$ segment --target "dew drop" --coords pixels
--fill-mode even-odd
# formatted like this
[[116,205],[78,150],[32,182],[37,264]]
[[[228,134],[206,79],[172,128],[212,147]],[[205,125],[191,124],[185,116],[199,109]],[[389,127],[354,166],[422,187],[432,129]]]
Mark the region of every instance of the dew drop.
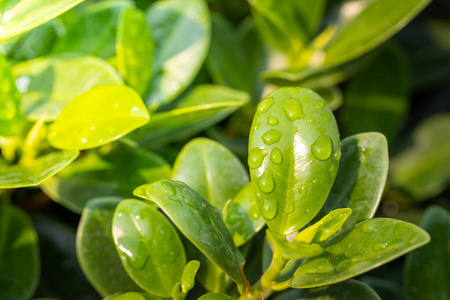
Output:
[[315,104],[315,106],[317,109],[321,109],[325,107],[325,103],[322,101],[318,100]]
[[304,186],[300,188],[299,189],[299,193],[303,196],[305,196],[307,192],[307,188],[308,187]]
[[278,203],[276,200],[272,199],[264,199],[262,207],[262,214],[265,219],[273,219],[277,215],[278,207]]
[[142,270],[146,264],[149,258],[149,256],[141,251],[139,251],[142,247],[141,245],[138,246],[138,251],[136,251],[135,253],[127,249],[122,245],[119,245],[119,251],[126,256],[126,260],[128,265],[132,268],[136,270]]
[[335,160],[338,160],[339,161],[341,157],[341,153],[340,149],[336,149],[335,154],[334,152],[334,156]]
[[303,108],[301,103],[299,101],[295,100],[288,100],[284,102],[281,105],[288,119],[292,121],[305,118],[306,116],[303,112]]
[[312,94],[315,93],[311,90],[308,90],[307,92],[308,94]]
[[257,205],[252,205],[248,211],[248,213],[250,217],[252,220],[256,220],[260,217],[260,213],[259,209]]
[[268,194],[272,192],[274,190],[275,186],[275,184],[273,176],[270,170],[266,170],[257,180],[257,185],[260,190],[264,193]]
[[312,124],[316,121],[315,120],[314,117],[310,117],[309,119],[308,117],[308,122]]
[[267,119],[267,124],[272,126],[277,125],[279,121],[278,120],[276,117],[270,116]]
[[324,135],[320,135],[316,140],[311,146],[311,150],[313,154],[317,159],[322,160],[326,160],[331,156],[332,152],[332,143],[331,138],[328,137]]
[[328,122],[332,119],[331,118],[329,114],[327,114],[323,116],[324,120],[327,122]]
[[280,88],[280,91],[287,92],[293,94],[297,94],[299,90],[297,87],[284,87]]
[[261,167],[262,164],[265,157],[268,153],[268,150],[266,149],[261,149],[257,147],[256,147],[252,149],[251,148],[248,159],[248,164],[250,168],[255,169]]
[[265,112],[273,105],[274,101],[275,100],[271,97],[265,99],[259,104],[257,109],[260,114],[264,113]]
[[282,133],[274,129],[271,129],[264,134],[262,135],[262,139],[265,144],[267,145],[271,145],[276,143],[280,140]]
[[257,130],[258,129],[260,124],[258,123],[257,123],[253,125],[253,130]]
[[271,153],[271,157],[270,157],[272,162],[276,164],[281,164],[283,160],[283,156],[281,152],[278,148],[274,148]]

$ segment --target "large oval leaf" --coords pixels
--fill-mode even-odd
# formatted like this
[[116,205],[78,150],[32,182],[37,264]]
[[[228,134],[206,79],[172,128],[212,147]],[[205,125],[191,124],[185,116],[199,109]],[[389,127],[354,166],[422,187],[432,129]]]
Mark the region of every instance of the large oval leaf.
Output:
[[26,300],[30,299],[36,289],[39,278],[40,268],[40,263],[38,249],[38,242],[36,233],[28,216],[18,209],[1,202],[0,207],[0,230],[1,234],[0,247],[0,299],[9,299]]
[[336,176],[340,156],[339,141],[339,134],[334,116],[320,96],[310,90],[294,87],[285,87],[277,90],[268,95],[259,105],[255,116],[250,134],[249,159],[250,172],[257,202],[268,226],[276,233],[287,234],[294,232],[308,223],[317,213],[324,203]]
[[180,281],[186,261],[184,249],[180,239],[175,230],[164,216],[153,207],[144,202],[136,200],[125,200],[118,205],[113,218],[113,235],[117,250],[124,266],[131,278],[143,288],[152,294],[163,297],[170,297],[173,287]]
[[152,66],[152,78],[147,96],[145,102],[150,109],[154,110],[161,105],[172,101],[190,84],[199,71],[206,58],[209,47],[211,29],[209,11],[205,0],[169,0],[155,2],[147,12],[147,23],[148,23],[155,41],[155,51],[154,62]]
[[234,198],[237,194],[249,181],[247,172],[242,164],[236,156],[229,150],[217,142],[204,138],[199,138],[193,140],[186,145],[179,154],[176,160],[173,168],[172,179],[184,182],[193,189],[199,193],[215,207],[222,211],[226,202]]
[[131,278],[130,278],[124,268],[117,252],[112,234],[112,222],[115,208],[123,198],[117,197],[105,197],[101,198],[96,198],[89,202],[83,211],[77,232],[76,245],[78,260],[84,272],[91,283],[102,296],[105,296],[116,293],[123,293],[131,291],[142,291]]
[[94,87],[109,84],[122,84],[122,80],[112,66],[98,58],[90,56],[73,57],[67,56],[57,56],[31,60],[15,65],[12,70],[17,79],[16,83],[19,90],[22,94],[22,107],[26,115],[29,120],[53,120],[57,118],[61,111],[72,99]]
[[412,224],[396,220],[379,218],[363,221],[354,226],[343,231],[329,239],[323,246],[325,252],[320,256],[306,260],[297,270],[294,276],[290,281],[290,285],[295,288],[307,288],[314,287],[336,283],[368,271],[394,259],[428,242],[430,238],[428,234],[420,228]]
[[232,298],[232,297],[225,294],[219,293],[209,293],[204,295],[197,299],[200,300],[233,300],[236,298]]
[[314,220],[318,220],[333,210],[347,207],[352,209],[352,213],[343,226],[344,229],[363,220],[373,217],[378,207],[384,188],[388,171],[388,162],[389,158],[388,147],[386,139],[382,134],[373,132],[374,133],[364,133],[351,136],[342,140],[342,145],[340,163],[337,176],[326,202]]
[[104,298],[103,300],[157,300],[161,299],[148,294],[142,294],[134,292],[130,292],[121,295],[113,296]]
[[16,165],[0,167],[0,188],[17,188],[21,187],[34,186],[38,185],[68,165],[79,155],[79,151],[58,151],[47,154],[35,160],[30,164],[26,165]]
[[240,285],[244,284],[239,271],[239,269],[243,261],[243,257],[236,248],[219,211],[215,208],[204,198],[198,193],[184,183],[177,181],[162,180],[150,185],[144,185],[136,189],[134,193],[136,196],[148,199],[158,204],[161,208],[170,218],[182,233],[213,262],[229,275],[232,280]]
[[106,85],[94,88],[78,96],[65,106],[58,117],[53,124],[49,127],[48,140],[53,147],[61,149],[76,149],[78,150],[92,148],[107,144],[117,139],[148,122],[150,118],[149,114],[140,97],[134,90],[128,87],[117,85]]

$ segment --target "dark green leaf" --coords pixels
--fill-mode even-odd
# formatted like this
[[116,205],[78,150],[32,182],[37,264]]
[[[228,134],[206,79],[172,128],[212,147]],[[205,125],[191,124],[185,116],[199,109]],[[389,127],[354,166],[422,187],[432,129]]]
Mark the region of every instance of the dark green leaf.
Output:
[[116,296],[108,297],[107,297],[102,300],[156,300],[161,299],[148,294],[141,294],[134,292],[130,292],[128,293]]
[[325,88],[317,90],[317,92],[327,103],[330,110],[335,111],[339,108],[340,108],[343,102],[343,96],[341,90],[336,85],[335,87]]
[[235,300],[235,298],[233,298],[225,294],[219,293],[209,293],[204,295],[197,299],[200,300]]

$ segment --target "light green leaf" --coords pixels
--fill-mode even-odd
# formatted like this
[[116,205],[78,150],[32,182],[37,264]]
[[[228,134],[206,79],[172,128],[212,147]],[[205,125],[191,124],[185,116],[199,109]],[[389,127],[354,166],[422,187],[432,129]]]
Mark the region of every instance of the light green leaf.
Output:
[[278,246],[281,251],[282,257],[289,259],[302,259],[311,257],[315,257],[321,254],[323,251],[321,246],[317,244],[312,244],[306,243],[302,241],[297,240],[293,241],[289,241],[283,237],[279,234],[275,233],[270,230],[266,230],[266,234],[270,241],[277,246]]
[[197,133],[213,125],[222,120],[241,107],[249,101],[249,95],[243,92],[217,85],[198,85],[171,110],[159,113],[155,113],[149,123],[131,134],[132,139],[139,142],[139,145],[153,147],[187,137]]
[[94,197],[109,196],[118,196],[129,198],[132,196],[132,192],[137,186],[163,179],[170,179],[171,171],[170,165],[159,156],[151,152],[142,149],[129,147],[122,145],[116,145],[109,151],[103,149],[96,151],[90,151],[55,176],[44,182],[41,187],[49,197],[73,211],[77,213],[81,213],[87,201]]
[[7,299],[27,300],[31,298],[37,286],[40,272],[40,264],[37,235],[28,216],[20,210],[4,203],[0,203],[0,231],[1,235],[0,244],[0,299]]
[[121,295],[109,297],[104,298],[103,300],[157,300],[161,299],[148,294],[142,294],[134,292],[130,292]]
[[340,163],[338,172],[336,179],[325,203],[315,219],[317,221],[324,216],[333,210],[347,207],[352,209],[352,213],[342,228],[346,228],[363,220],[373,217],[378,207],[384,188],[387,176],[389,158],[388,147],[386,139],[382,134],[373,132],[371,133],[364,133],[348,137],[342,140],[342,145]]
[[234,198],[237,194],[249,181],[247,172],[238,158],[229,150],[222,145],[212,140],[204,138],[197,138],[188,143],[179,154],[174,165],[172,175],[172,179],[184,182],[190,187],[199,193],[215,207],[221,211],[227,201]]
[[30,164],[26,165],[16,165],[0,167],[0,188],[15,188],[33,186],[38,185],[70,164],[74,159],[78,157],[79,153],[78,151],[59,151],[57,152],[53,152],[40,157],[35,160]]
[[209,293],[204,295],[197,299],[200,300],[235,300],[235,298],[233,298],[225,294],[219,293]]
[[57,56],[53,57],[48,57],[31,60],[15,65],[12,70],[16,78],[16,83],[19,90],[22,94],[22,107],[28,119],[34,121],[42,119],[49,121],[57,118],[63,108],[77,96],[95,87],[108,84],[122,84],[122,80],[113,67],[101,59],[91,56],[72,57],[68,56]]
[[84,1],[85,0],[54,0],[50,1],[44,0],[23,0],[17,1],[5,0],[0,5],[0,41],[4,41],[12,38],[45,23]]
[[142,291],[128,275],[123,266],[117,252],[112,235],[112,223],[114,211],[116,207],[123,198],[117,197],[103,197],[101,198],[95,198],[89,202],[83,211],[77,232],[76,245],[78,260],[86,276],[99,293],[104,296],[116,293],[123,293],[131,291]]
[[405,292],[409,300],[430,299],[445,299],[450,293],[450,287],[448,283],[450,279],[450,250],[449,246],[450,238],[450,214],[443,207],[433,206],[426,210],[426,211],[420,226],[430,234],[431,240],[429,244],[408,254],[406,258],[405,269]]
[[249,157],[248,161],[255,195],[262,214],[271,230],[282,235],[292,233],[304,226],[315,216],[322,206],[326,199],[336,176],[340,156],[339,141],[339,135],[335,119],[325,102],[320,96],[310,90],[294,87],[285,87],[277,90],[268,95],[259,105],[257,109],[250,134]]
[[211,29],[209,11],[205,0],[169,0],[165,1],[158,1],[153,4],[147,12],[147,22],[149,26],[155,42],[155,48],[154,61],[152,65],[152,78],[147,96],[145,99],[146,104],[151,110],[155,110],[160,106],[170,102],[176,98],[192,81],[199,71],[206,58],[209,47]]
[[187,238],[213,262],[229,275],[229,277],[239,285],[243,285],[243,280],[240,275],[239,269],[244,260],[242,256],[236,248],[230,235],[223,221],[220,212],[198,193],[184,183],[177,181],[162,180],[150,185],[145,185],[141,186],[134,191],[135,195],[152,201],[159,205],[164,212]]
[[116,44],[117,60],[118,68],[127,84],[132,87],[143,97],[149,85],[152,74],[151,69],[153,58],[154,45],[153,40],[145,19],[145,14],[138,9],[132,8],[128,8],[123,12],[119,21]]
[[152,294],[163,297],[170,297],[172,288],[181,278],[186,259],[183,246],[175,230],[164,216],[153,207],[144,202],[136,200],[123,200],[117,207],[113,219],[113,235],[117,250],[124,266],[131,278],[143,288]]
[[200,266],[200,262],[195,260],[191,261],[189,261],[184,268],[183,273],[181,279],[181,288],[183,293],[186,293],[194,287],[195,281],[195,276]]
[[396,220],[379,218],[363,221],[343,231],[329,239],[323,246],[324,250],[322,255],[305,261],[297,270],[294,276],[290,281],[290,285],[295,288],[308,288],[321,286],[336,283],[358,275],[375,268],[427,243],[430,239],[428,234],[423,230],[412,224]]
[[114,141],[148,122],[150,118],[149,114],[140,97],[134,90],[128,87],[117,85],[104,85],[92,89],[78,96],[65,106],[56,120],[49,128],[48,138],[49,142],[53,147],[61,149],[75,149],[79,150],[92,148],[107,144]]

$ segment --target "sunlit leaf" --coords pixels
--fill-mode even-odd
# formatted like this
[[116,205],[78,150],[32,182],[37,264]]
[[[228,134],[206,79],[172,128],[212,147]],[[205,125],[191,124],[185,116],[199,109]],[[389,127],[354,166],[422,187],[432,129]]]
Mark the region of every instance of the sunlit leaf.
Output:
[[121,295],[109,297],[104,298],[103,300],[158,300],[162,298],[155,297],[151,295],[147,294],[142,294],[134,292],[130,292]]
[[204,295],[197,299],[200,300],[235,300],[235,298],[233,298],[225,294],[219,293],[209,293]]
[[266,234],[270,241],[278,247],[279,247],[283,257],[289,259],[300,259],[318,256],[323,252],[322,247],[317,244],[310,244],[297,240],[293,241],[289,241],[280,235],[267,229]]
[[198,261],[193,260],[188,262],[185,267],[181,278],[181,288],[184,293],[186,293],[194,287],[195,281],[195,276],[200,266],[200,262]]

